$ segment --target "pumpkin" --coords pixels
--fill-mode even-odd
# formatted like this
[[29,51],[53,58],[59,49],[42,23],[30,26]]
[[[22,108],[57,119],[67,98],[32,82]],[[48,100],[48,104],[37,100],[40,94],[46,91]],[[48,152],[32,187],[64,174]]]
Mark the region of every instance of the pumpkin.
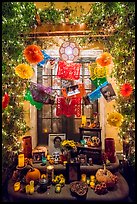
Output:
[[40,179],[41,173],[40,175],[40,171],[36,168],[31,169],[33,168],[31,168],[27,173],[25,177],[26,179],[26,183],[28,183],[32,180],[34,180],[34,182],[35,182]]
[[112,188],[116,185],[117,181],[117,176],[116,176],[109,171],[110,170],[104,169],[98,169],[95,176],[96,176],[96,179],[97,181],[102,183],[102,182],[106,184],[107,188]]

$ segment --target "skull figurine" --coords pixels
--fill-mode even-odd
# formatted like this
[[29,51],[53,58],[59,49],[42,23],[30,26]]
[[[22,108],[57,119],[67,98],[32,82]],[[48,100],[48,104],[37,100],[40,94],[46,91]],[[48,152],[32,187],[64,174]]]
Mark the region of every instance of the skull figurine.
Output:
[[60,157],[60,153],[59,152],[55,152],[52,154],[54,161],[54,163],[57,164],[59,163]]

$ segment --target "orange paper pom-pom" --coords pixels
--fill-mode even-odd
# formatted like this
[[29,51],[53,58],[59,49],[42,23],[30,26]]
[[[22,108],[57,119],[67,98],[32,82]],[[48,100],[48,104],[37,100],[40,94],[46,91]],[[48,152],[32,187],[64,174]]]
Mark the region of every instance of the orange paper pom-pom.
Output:
[[37,45],[29,45],[25,48],[24,53],[24,55],[26,59],[29,63],[37,63],[41,62],[44,58],[42,53],[40,49]]
[[130,83],[126,83],[122,85],[120,89],[120,91],[121,95],[125,97],[129,97],[132,93],[133,90],[131,84]]
[[106,52],[102,53],[99,57],[96,58],[96,63],[97,63],[101,66],[107,66],[111,64],[112,62],[112,58],[111,54],[110,54]]

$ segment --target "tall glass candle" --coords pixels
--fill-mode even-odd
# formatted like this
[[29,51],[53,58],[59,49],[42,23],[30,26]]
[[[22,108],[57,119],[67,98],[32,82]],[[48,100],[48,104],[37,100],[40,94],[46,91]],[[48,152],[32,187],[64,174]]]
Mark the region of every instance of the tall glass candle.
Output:
[[114,163],[116,160],[115,143],[115,142],[114,138],[105,138],[105,152],[108,157],[108,160],[112,163]]
[[18,157],[18,167],[24,167],[24,154],[19,154]]
[[82,126],[86,126],[86,116],[84,115],[82,115]]
[[32,141],[31,136],[26,136],[22,138],[22,152],[24,153],[25,159],[27,157],[28,158],[32,158]]
[[26,185],[25,188],[27,195],[30,191],[30,185]]
[[47,167],[47,175],[48,181],[49,183],[53,180],[51,179],[54,179],[54,166],[50,165],[48,166]]

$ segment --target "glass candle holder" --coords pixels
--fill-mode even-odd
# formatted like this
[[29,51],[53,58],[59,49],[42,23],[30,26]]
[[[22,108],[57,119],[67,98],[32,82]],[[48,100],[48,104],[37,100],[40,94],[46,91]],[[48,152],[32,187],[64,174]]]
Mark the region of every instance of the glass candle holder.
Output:
[[86,182],[86,178],[87,180],[86,175],[87,174],[82,174],[81,176],[81,180],[82,182]]
[[115,153],[116,155],[115,150],[115,142],[113,138],[106,138],[105,141],[105,152],[107,156],[109,161],[112,163],[113,163],[116,161],[116,157]]
[[31,136],[26,136],[22,138],[22,152],[24,153],[24,157],[27,158],[32,158],[32,143]]
[[42,157],[42,165],[46,165],[47,161],[48,160],[44,157]]
[[25,163],[24,162],[24,154],[19,154],[18,157],[18,166],[19,168],[24,167]]
[[20,182],[16,182],[14,185],[14,190],[15,192],[19,190],[20,188]]
[[51,183],[52,181],[53,178],[54,180],[54,166],[50,165],[48,166],[47,167],[47,174],[48,182]]

